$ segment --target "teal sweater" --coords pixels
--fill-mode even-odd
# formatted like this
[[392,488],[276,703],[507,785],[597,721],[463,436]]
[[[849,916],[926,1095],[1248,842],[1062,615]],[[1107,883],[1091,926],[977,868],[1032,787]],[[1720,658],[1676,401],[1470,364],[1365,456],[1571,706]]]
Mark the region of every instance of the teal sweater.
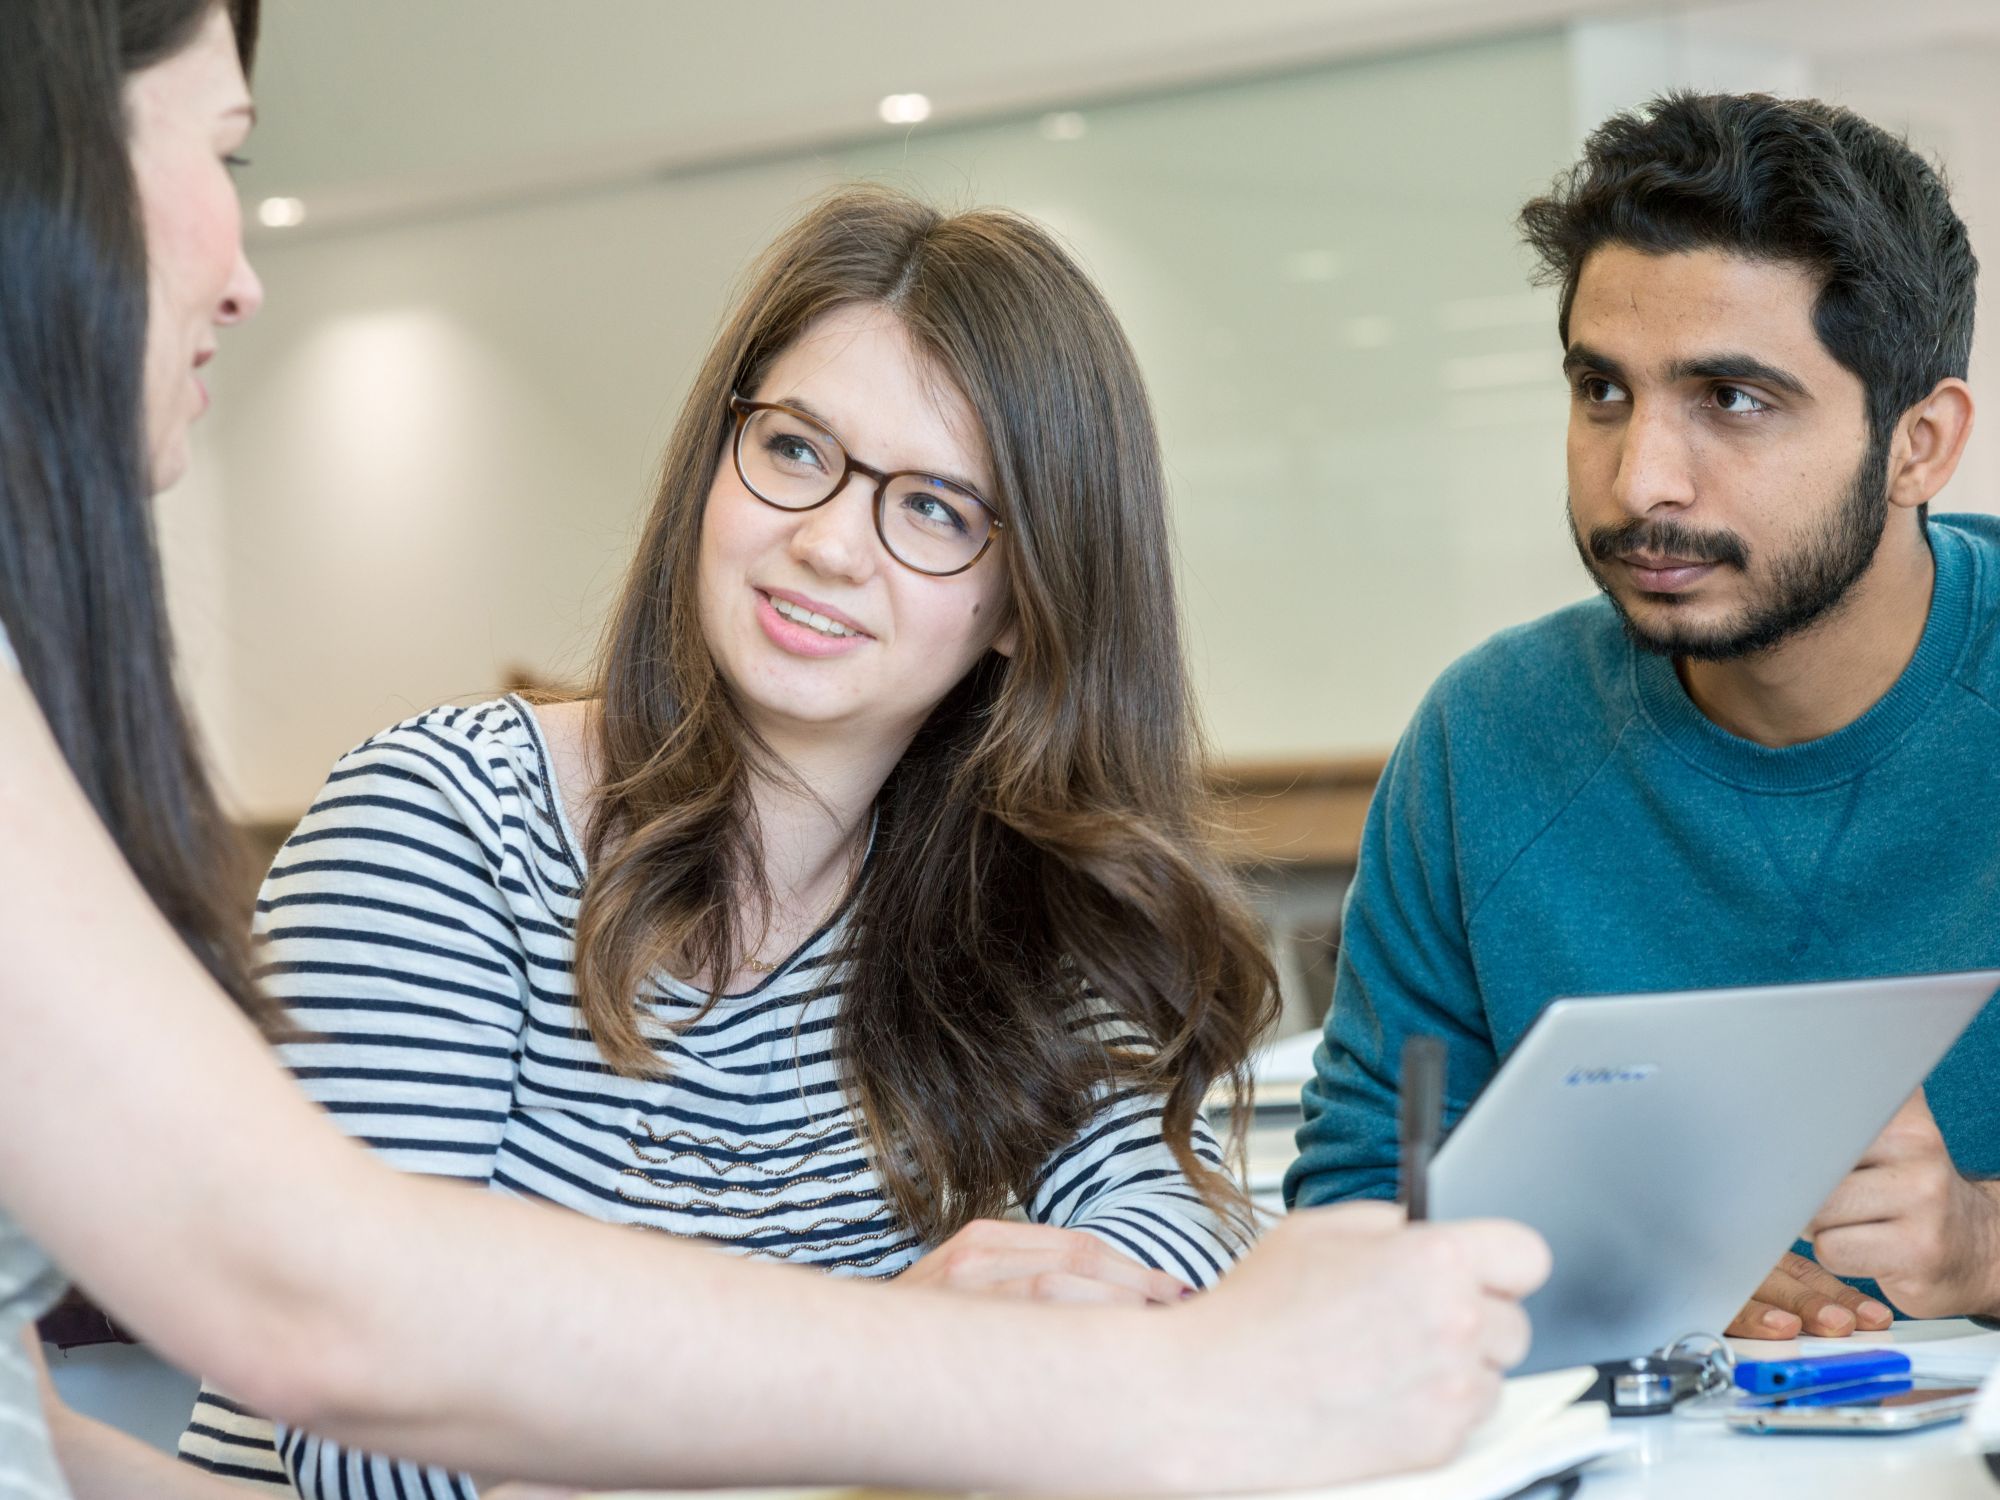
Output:
[[[1774,751],[1723,732],[1694,708],[1668,660],[1633,648],[1607,600],[1595,599],[1501,634],[1454,664],[1432,688],[1391,758],[1370,809],[1345,917],[1335,997],[1285,1192],[1299,1206],[1394,1192],[1396,1154],[1395,1064],[1407,1034],[1439,1033],[1449,1048],[1448,1119],[1456,1119],[1545,1005],[1558,997],[2000,967],[2000,520],[1958,515],[1929,523],[1937,573],[1929,619],[1914,658],[1888,693],[1851,726],[1818,740]],[[1930,1077],[1927,1096],[1959,1169],[1970,1175],[2000,1175],[2000,1001],[1980,1016]],[[1771,1067],[1813,1069],[1812,1036]]]

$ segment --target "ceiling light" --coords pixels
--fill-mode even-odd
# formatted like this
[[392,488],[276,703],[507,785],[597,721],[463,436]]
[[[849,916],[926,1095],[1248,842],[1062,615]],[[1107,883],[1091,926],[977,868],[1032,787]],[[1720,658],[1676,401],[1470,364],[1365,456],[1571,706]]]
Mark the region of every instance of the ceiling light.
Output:
[[263,199],[258,208],[258,218],[263,225],[270,228],[284,228],[295,227],[304,221],[306,214],[305,205],[301,199],[294,197],[274,197]]
[[1088,129],[1088,122],[1083,114],[1071,110],[1043,115],[1039,123],[1039,131],[1043,138],[1052,141],[1074,141],[1084,136]]
[[878,113],[883,121],[890,124],[912,124],[919,123],[929,118],[932,112],[932,103],[926,95],[919,93],[904,93],[885,96],[878,105]]

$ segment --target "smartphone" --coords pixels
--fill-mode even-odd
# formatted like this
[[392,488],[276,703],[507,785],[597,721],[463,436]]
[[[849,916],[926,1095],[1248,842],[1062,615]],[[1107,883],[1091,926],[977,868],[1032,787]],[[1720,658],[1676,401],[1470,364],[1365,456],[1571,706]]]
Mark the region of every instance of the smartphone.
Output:
[[1860,1390],[1847,1399],[1813,1404],[1801,1402],[1746,1405],[1728,1412],[1724,1420],[1733,1429],[1756,1433],[1889,1433],[1910,1431],[1961,1419],[1978,1398],[1977,1386],[1929,1386],[1872,1395]]

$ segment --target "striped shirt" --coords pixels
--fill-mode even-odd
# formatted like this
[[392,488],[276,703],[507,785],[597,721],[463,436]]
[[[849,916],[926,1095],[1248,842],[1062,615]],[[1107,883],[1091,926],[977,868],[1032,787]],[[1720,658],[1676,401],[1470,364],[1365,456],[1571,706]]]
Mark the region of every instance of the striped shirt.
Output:
[[[718,1001],[668,976],[646,1000],[653,1014],[676,1029],[660,1046],[669,1075],[641,1081],[611,1073],[585,1032],[573,993],[573,935],[585,870],[531,709],[512,697],[469,708],[439,709],[380,733],[343,758],[269,873],[256,910],[270,988],[316,1038],[284,1049],[292,1072],[346,1131],[404,1170],[460,1178],[590,1215],[845,1275],[895,1276],[926,1249],[898,1221],[860,1140],[831,1050],[846,913],[841,913],[753,989]],[[1201,1286],[1212,1282],[1240,1247],[1199,1201],[1163,1141],[1158,1097],[1123,1092],[1102,1098],[1092,1123],[1045,1164],[1024,1211],[1034,1220],[1092,1232],[1127,1255]],[[270,1426],[206,1390],[180,1446],[189,1462],[245,1480],[294,1484],[301,1496],[471,1496],[470,1481],[438,1469],[352,1452],[309,1434],[285,1431],[274,1454]],[[1108,1040],[1139,1042],[1109,1015],[1078,1016]],[[1219,1164],[1214,1139],[1198,1126],[1197,1151]]]

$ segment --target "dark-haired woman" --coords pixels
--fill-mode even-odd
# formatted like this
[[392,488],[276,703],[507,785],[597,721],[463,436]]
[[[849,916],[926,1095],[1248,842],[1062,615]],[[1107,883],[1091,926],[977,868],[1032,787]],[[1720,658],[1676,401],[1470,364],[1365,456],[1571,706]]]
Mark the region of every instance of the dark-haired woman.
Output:
[[[64,1495],[38,1406],[29,1322],[55,1292],[59,1265],[176,1362],[208,1372],[247,1405],[348,1444],[486,1472],[600,1484],[825,1478],[973,1488],[1156,1490],[1301,1484],[1421,1462],[1454,1447],[1525,1340],[1517,1299],[1541,1275],[1540,1245],[1509,1226],[1400,1228],[1386,1209],[1298,1217],[1269,1234],[1216,1292],[1165,1312],[1021,1305],[802,1274],[391,1170],[340,1135],[276,1064],[251,1020],[262,1008],[222,900],[221,829],[171,691],[146,496],[176,470],[216,332],[255,307],[226,172],[251,123],[237,52],[250,9],[171,0],[13,0],[0,20],[0,615],[21,667],[0,676],[0,1469],[0,1496]],[[685,930],[693,977],[725,990],[783,948],[701,947],[698,910]],[[639,782],[620,784],[606,866],[659,831]],[[912,1142],[897,1086],[861,1096],[862,1116],[881,1141]],[[1104,859],[1117,823],[1031,830]],[[83,1494],[172,1491],[79,1466]],[[1073,962],[1118,1007],[1117,977],[1085,946]],[[1152,856],[1136,868],[1157,900],[1176,886]],[[786,941],[785,884],[773,882],[769,939]],[[1001,471],[946,476],[1009,493]],[[885,807],[875,827],[881,857],[899,835]],[[1072,726],[1049,716],[1034,731],[1056,747]],[[642,896],[672,869],[634,865]],[[861,1045],[902,1048],[894,1030]]]

